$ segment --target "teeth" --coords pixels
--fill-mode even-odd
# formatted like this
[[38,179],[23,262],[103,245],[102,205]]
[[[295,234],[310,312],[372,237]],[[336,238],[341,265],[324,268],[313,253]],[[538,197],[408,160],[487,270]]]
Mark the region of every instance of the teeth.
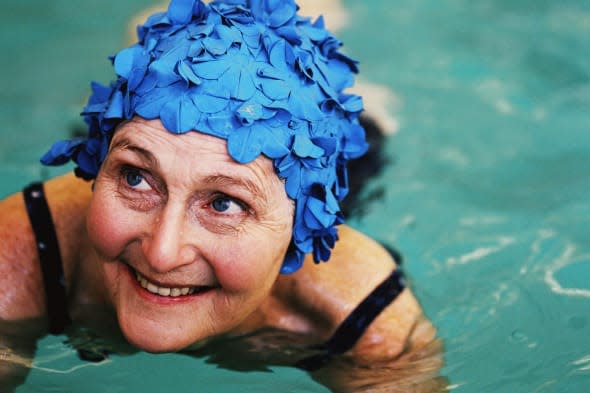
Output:
[[171,297],[175,297],[192,294],[197,290],[193,287],[172,288],[164,287],[160,287],[150,282],[145,278],[136,272],[136,278],[139,283],[141,287],[152,293],[162,296]]

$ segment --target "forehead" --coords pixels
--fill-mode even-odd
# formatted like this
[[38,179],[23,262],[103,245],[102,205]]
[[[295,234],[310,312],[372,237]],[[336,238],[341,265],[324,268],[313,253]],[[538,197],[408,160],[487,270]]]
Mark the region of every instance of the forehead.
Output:
[[165,129],[159,120],[146,120],[139,118],[135,118],[120,126],[114,135],[111,145],[110,154],[119,151],[131,150],[152,160],[156,166],[163,170],[172,170],[181,172],[185,169],[189,169],[192,173],[204,171],[217,172],[233,176],[244,176],[260,182],[280,182],[270,159],[261,155],[251,162],[246,164],[241,164],[237,162],[228,154],[226,140],[194,131],[181,134],[174,134]]

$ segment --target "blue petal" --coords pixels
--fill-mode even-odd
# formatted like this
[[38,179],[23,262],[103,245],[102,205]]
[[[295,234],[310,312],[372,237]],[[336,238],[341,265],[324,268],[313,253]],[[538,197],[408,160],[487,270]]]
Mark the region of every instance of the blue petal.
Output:
[[273,100],[283,100],[288,98],[291,91],[290,86],[285,82],[281,80],[275,79],[265,79],[261,84],[262,90],[265,95],[269,98]]
[[154,27],[164,27],[170,25],[170,21],[168,17],[167,13],[162,12],[158,12],[150,16],[147,20],[143,27],[150,29]]
[[230,113],[224,112],[219,112],[219,113],[207,116],[207,123],[211,130],[214,131],[217,136],[226,138],[236,129],[241,125],[238,122],[234,120],[234,116]]
[[229,104],[229,92],[221,86],[213,86],[209,85],[202,89],[198,89],[191,92],[191,96],[192,100],[199,111],[210,114],[219,112],[225,109]]
[[292,168],[297,166],[298,162],[297,158],[294,156],[289,154],[285,156],[280,159],[275,161],[274,165],[278,172],[285,177],[290,173]]
[[283,71],[279,70],[271,65],[264,63],[259,65],[256,73],[259,77],[266,78],[282,80],[286,80],[289,76]]
[[104,115],[105,118],[123,118],[123,95],[120,91],[116,91],[111,98],[109,106]]
[[198,39],[201,39],[210,35],[214,29],[214,25],[210,24],[202,23],[198,23],[200,24],[192,24],[187,27],[187,32],[189,36],[190,37]]
[[330,60],[328,63],[329,71],[325,75],[328,80],[330,84],[335,90],[340,91],[348,87],[352,86],[354,80],[349,67],[346,63],[338,60]]
[[134,68],[133,72],[128,80],[128,90],[130,91],[134,91],[142,82],[146,74],[147,68],[147,62],[144,68]]
[[314,145],[321,147],[324,151],[324,156],[329,156],[335,153],[338,145],[338,140],[334,137],[315,137],[310,139]]
[[295,272],[301,268],[303,264],[304,260],[304,254],[298,250],[289,250],[286,255],[280,271],[281,274],[291,274]]
[[224,25],[219,25],[215,27],[215,31],[219,38],[225,42],[228,48],[230,46],[234,43],[242,43],[242,36],[240,32],[237,28],[233,27],[229,27]]
[[109,86],[104,86],[97,82],[93,81],[91,84],[92,94],[89,99],[88,104],[90,105],[98,103],[105,103],[109,98],[113,92],[113,88]]
[[284,41],[280,40],[274,44],[269,52],[269,58],[270,64],[279,70],[287,71],[286,50],[286,45]]
[[136,104],[135,112],[142,117],[146,119],[154,119],[158,117],[163,106],[169,101],[175,97],[181,95],[184,90],[183,82],[178,82],[165,88],[155,88],[143,96],[137,99]]
[[301,171],[298,169],[293,169],[290,174],[286,179],[285,186],[287,194],[291,199],[298,199],[302,191],[301,188],[302,181],[301,176]]
[[361,97],[356,95],[347,95],[349,96],[344,96],[344,98],[341,103],[342,106],[344,110],[351,112],[358,112],[362,111],[363,107],[363,102]]
[[359,157],[367,151],[368,147],[365,137],[365,130],[360,125],[356,124],[351,124],[345,129],[345,134],[343,150],[344,157],[347,159],[353,159]]
[[149,70],[155,74],[157,78],[157,87],[165,87],[170,85],[180,80],[181,80],[180,76],[174,72],[175,63],[170,62],[171,58],[161,58],[151,63]]
[[124,49],[117,54],[114,61],[114,68],[116,73],[120,76],[128,79],[134,67],[134,63],[136,63],[138,58],[142,57],[142,50],[140,46],[134,44],[134,46]]
[[174,133],[183,133],[195,129],[195,126],[199,119],[201,114],[195,107],[190,99],[185,94],[166,103],[161,109],[160,116],[162,123],[166,129]]
[[96,176],[100,167],[99,163],[103,161],[102,160],[82,149],[77,156],[76,161],[80,168],[86,173],[91,175]]
[[225,54],[227,50],[231,44],[231,42],[227,42],[222,39],[208,37],[202,40],[204,46],[208,52],[216,56]]
[[334,219],[333,215],[328,213],[325,209],[325,203],[313,197],[309,197],[306,204],[307,208],[304,213],[304,219],[306,224],[309,228],[316,229],[320,229],[329,227],[333,223]]
[[65,140],[59,141],[55,143],[51,146],[50,150],[43,155],[40,160],[44,165],[61,165],[67,163],[78,150],[85,144],[85,140],[81,139],[75,139],[73,140]]
[[261,36],[260,32],[256,29],[255,29],[251,31],[246,31],[245,29],[241,28],[240,27],[240,31],[242,32],[242,38],[243,40],[249,48],[254,49],[258,49],[260,48],[261,40]]
[[228,151],[231,157],[238,162],[244,164],[252,161],[260,155],[263,146],[262,133],[257,129],[256,125],[239,128],[228,137],[227,143]]
[[[325,40],[329,34],[323,27],[323,18],[324,17],[320,16],[314,25],[310,25],[306,24],[304,25],[300,25],[299,28],[303,34],[313,41],[317,41],[316,42]],[[318,22],[321,22],[319,26]]]
[[191,20],[192,16],[193,8],[195,0],[172,0],[168,8],[168,16],[171,22],[177,24],[187,24]]
[[202,40],[193,42],[189,47],[189,49],[187,52],[187,57],[191,59],[195,63],[203,61],[209,61],[213,59],[213,56],[205,50]]
[[287,132],[280,128],[271,128],[263,126],[265,131],[264,140],[264,146],[262,152],[268,157],[274,159],[283,157],[289,154],[288,144],[289,140],[289,136]]
[[269,25],[276,28],[283,25],[287,22],[294,17],[297,9],[295,3],[291,2],[283,2],[278,8],[273,11],[268,20]]
[[136,87],[134,92],[139,95],[143,95],[147,93],[153,89],[156,88],[158,80],[157,74],[154,72],[148,72],[143,79],[140,84]]
[[278,28],[275,31],[278,35],[284,38],[292,44],[296,45],[300,45],[302,41],[301,42],[301,37],[298,33],[297,29],[293,26],[286,25]]
[[201,62],[194,64],[192,67],[196,74],[200,77],[204,79],[215,80],[219,79],[231,66],[231,63],[229,59],[220,59],[220,60]]
[[219,83],[229,90],[231,97],[241,101],[249,100],[256,93],[256,88],[250,72],[242,67],[239,65],[232,67],[220,78]]
[[288,99],[288,108],[295,117],[312,121],[318,121],[325,118],[325,114],[321,111],[319,103],[315,98],[317,94],[314,90],[313,86],[306,86],[297,89],[293,89]]
[[199,0],[194,3],[192,12],[193,16],[193,20],[204,20],[207,16],[209,12],[209,8],[206,4]]
[[307,137],[301,134],[296,134],[293,145],[293,151],[300,157],[310,157],[315,158],[320,157],[324,154],[324,150],[318,146],[314,145],[311,140]]
[[332,192],[328,189],[326,191],[326,197],[325,208],[328,213],[335,214],[340,211],[340,208],[337,200]]
[[237,110],[236,114],[240,120],[243,125],[250,125],[254,123],[254,121],[260,119],[263,113],[262,106],[255,102],[246,102]]
[[201,83],[201,79],[196,75],[191,67],[190,63],[188,63],[185,61],[179,61],[177,64],[177,70],[179,74],[187,83],[191,83],[195,85],[199,85]]

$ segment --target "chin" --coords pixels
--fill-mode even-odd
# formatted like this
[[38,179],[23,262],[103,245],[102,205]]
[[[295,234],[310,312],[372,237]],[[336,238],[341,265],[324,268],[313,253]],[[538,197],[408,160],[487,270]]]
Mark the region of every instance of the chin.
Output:
[[154,353],[177,352],[182,350],[194,343],[197,339],[189,338],[185,332],[178,331],[170,332],[166,326],[159,327],[151,326],[153,322],[146,324],[139,323],[139,324],[120,321],[120,327],[123,334],[129,343],[135,347],[144,351]]
[[203,339],[204,331],[200,328],[203,326],[193,319],[186,317],[186,313],[164,313],[159,310],[141,308],[131,304],[127,304],[117,308],[117,317],[119,326],[122,333],[128,342],[132,345],[142,350],[155,353],[170,352],[176,352],[190,346],[194,343]]

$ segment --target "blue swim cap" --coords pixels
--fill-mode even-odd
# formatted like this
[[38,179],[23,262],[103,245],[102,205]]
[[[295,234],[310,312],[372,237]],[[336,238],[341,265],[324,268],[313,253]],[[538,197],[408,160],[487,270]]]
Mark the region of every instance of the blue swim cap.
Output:
[[137,27],[138,43],[119,52],[112,60],[118,79],[107,86],[92,82],[92,94],[82,114],[90,130],[85,138],[57,142],[40,160],[47,165],[59,165],[71,160],[77,163],[76,174],[88,180],[97,176],[116,127],[124,120],[139,116],[145,119],[160,119],[166,129],[175,134],[196,131],[226,139],[229,155],[239,163],[248,163],[262,154],[272,159],[278,176],[285,180],[286,193],[296,202],[293,237],[282,267],[281,273],[292,273],[301,267],[305,254],[313,252],[314,262],[327,261],[337,238],[336,226],[344,222],[339,203],[348,193],[346,160],[360,157],[367,149],[364,131],[357,120],[363,104],[361,98],[343,91],[354,83],[353,73],[357,72],[356,62],[337,51],[341,44],[325,27],[321,17],[314,22],[297,15],[298,6],[291,0],[224,0],[206,4],[199,0],[172,0],[166,13],[158,13],[149,17],[144,25]]

